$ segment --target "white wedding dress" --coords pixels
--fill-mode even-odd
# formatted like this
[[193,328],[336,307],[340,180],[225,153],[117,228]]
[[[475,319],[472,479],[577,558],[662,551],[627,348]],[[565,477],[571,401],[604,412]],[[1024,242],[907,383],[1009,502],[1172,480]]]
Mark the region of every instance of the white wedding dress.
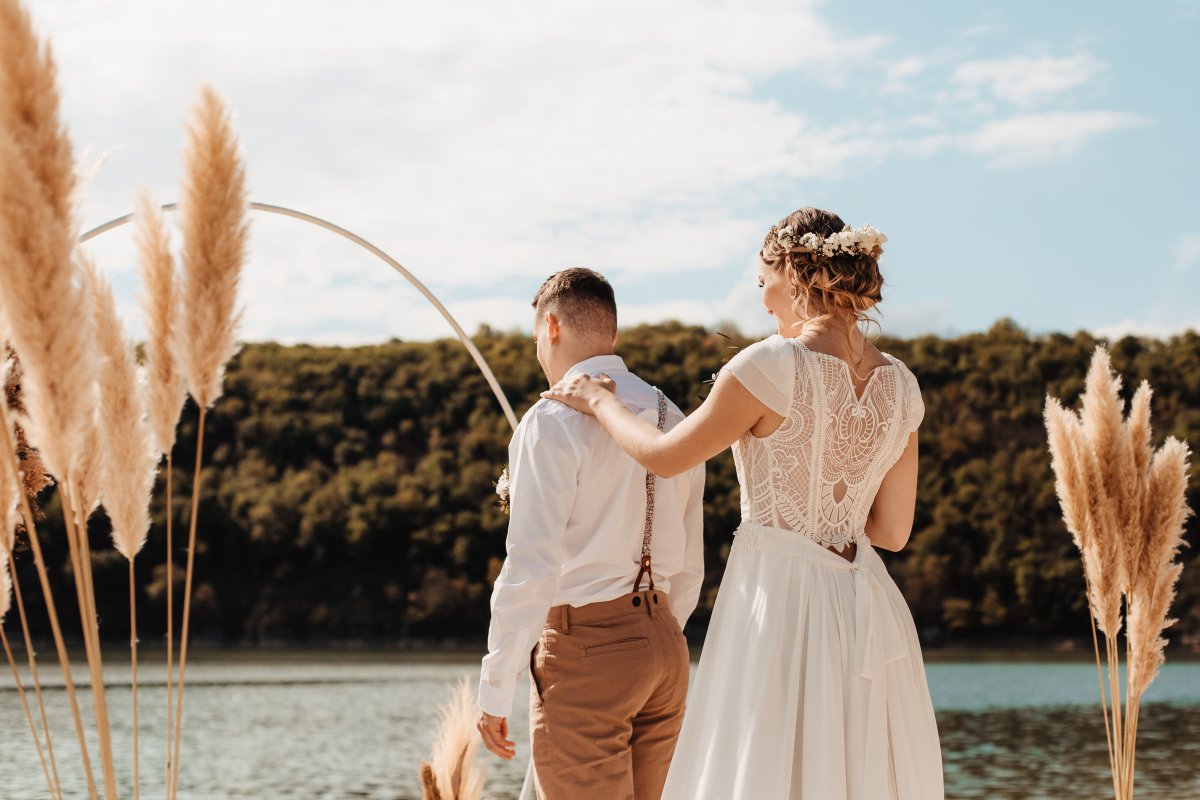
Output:
[[[726,367],[754,395],[786,418],[776,432],[762,438],[745,435],[733,448],[741,491],[742,522],[730,553],[663,797],[669,800],[937,800],[944,796],[939,740],[915,627],[907,605],[863,531],[879,483],[904,451],[909,435],[922,422],[923,406],[915,376],[896,358],[873,370],[859,399],[847,364],[834,356],[810,350],[797,340],[773,336],[740,352]],[[850,562],[827,549],[857,542],[857,556]]]

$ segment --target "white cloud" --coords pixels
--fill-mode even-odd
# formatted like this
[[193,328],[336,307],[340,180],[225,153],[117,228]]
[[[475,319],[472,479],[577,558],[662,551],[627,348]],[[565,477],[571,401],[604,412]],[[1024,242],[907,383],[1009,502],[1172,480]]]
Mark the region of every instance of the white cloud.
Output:
[[[1117,112],[1026,113],[1022,104],[1057,99],[1087,83],[1104,67],[1090,56],[962,61],[961,46],[882,59],[889,38],[858,26],[848,35],[829,26],[817,0],[733,4],[668,0],[661,3],[551,4],[530,12],[483,2],[342,3],[216,0],[202,4],[37,0],[34,19],[52,38],[60,63],[66,115],[76,141],[115,151],[89,189],[84,218],[93,224],[128,211],[138,186],[149,185],[163,200],[175,199],[184,111],[199,79],[209,80],[230,99],[247,152],[252,198],[300,208],[346,226],[395,256],[443,299],[469,332],[484,321],[501,328],[528,326],[528,296],[544,276],[572,263],[592,266],[629,286],[671,275],[732,273],[753,253],[769,220],[758,218],[763,198],[869,169],[890,158],[927,158],[964,149],[994,164],[1025,164],[1073,151],[1098,133],[1144,122]],[[352,342],[448,335],[446,323],[386,267],[346,242],[297,222],[255,215],[246,295],[245,338]],[[731,321],[750,334],[771,330],[751,281],[732,275],[732,291],[716,284],[699,300],[647,302],[626,308],[630,321],[674,316],[706,326]],[[926,83],[951,76],[951,90],[978,96],[961,109],[923,102],[891,120],[877,101],[897,86],[928,100]],[[134,251],[127,231],[110,233],[94,245],[101,263],[112,272],[124,308],[132,308]],[[835,119],[812,119],[804,100],[789,93],[796,85],[844,86],[851,80],[862,102],[818,106]],[[996,98],[1019,105],[1021,115],[1003,121],[986,117]],[[769,46],[771,41],[804,42],[802,47]]]
[[903,94],[913,92],[915,79],[928,71],[935,63],[935,59],[924,56],[905,56],[888,64],[883,65],[883,74],[879,89],[882,94]]
[[[950,72],[944,88],[926,88],[933,106],[897,119],[876,134],[879,142],[887,142],[886,153],[926,159],[952,149],[983,156],[991,166],[1023,166],[1074,153],[1089,140],[1102,133],[1147,124],[1145,117],[1116,111],[1082,111],[1068,108],[1079,91],[1093,82],[1108,66],[1087,52],[1065,57],[1017,55],[1005,58],[963,60],[962,51],[951,48],[920,56],[903,57],[882,65],[881,93],[911,92],[914,88],[906,79],[941,69]],[[1052,102],[1060,106],[1057,110],[1030,110]]]
[[929,334],[946,334],[947,320],[950,309],[946,303],[932,302],[920,302],[897,305],[893,307],[890,302],[885,301],[880,307],[880,322],[883,332],[891,336],[904,337],[911,337]]
[[748,267],[742,271],[741,278],[725,293],[723,301],[714,308],[715,327],[719,324],[727,323],[731,324],[744,334],[749,336],[764,335],[775,332],[777,325],[775,318],[768,315],[763,303],[761,290],[757,286],[757,267]]
[[1090,54],[1084,53],[1075,56],[1063,57],[1044,56],[1040,57],[1016,56],[1002,59],[969,61],[958,65],[952,77],[952,83],[958,87],[960,97],[977,98],[982,90],[1001,100],[1020,107],[1029,107],[1085,85],[1106,67]]
[[968,151],[987,157],[993,166],[1021,166],[1075,153],[1087,141],[1104,133],[1142,126],[1149,122],[1143,117],[1129,113],[1105,111],[1060,111],[1019,115],[987,123],[961,140],[962,146]]
[[653,302],[622,303],[620,309],[622,326],[671,320],[702,326],[707,329],[729,333],[734,329],[748,336],[768,335],[776,330],[775,320],[767,314],[761,300],[761,290],[757,287],[753,270],[742,270],[743,278],[718,293],[720,300],[665,300]]
[[714,305],[704,301],[667,300],[659,302],[626,304],[619,309],[622,326],[628,326],[672,320],[709,327],[718,322],[714,314]]
[[950,66],[960,61],[964,56],[961,45],[952,44],[918,54],[906,54],[895,56],[889,54],[878,61],[877,68],[880,74],[877,79],[879,92],[884,95],[901,95],[918,96],[928,91],[928,84],[932,81],[941,79],[941,74]]
[[1126,318],[1111,324],[1092,327],[1091,331],[1094,335],[1112,340],[1116,340],[1126,336],[1133,336],[1166,339],[1190,331],[1200,332],[1200,318],[1189,322],[1167,323]]
[[[464,287],[506,289],[573,263],[589,263],[612,273],[687,270],[725,265],[755,245],[763,221],[748,219],[729,201],[787,181],[832,177],[881,156],[874,132],[854,123],[818,128],[802,114],[755,90],[765,78],[802,72],[807,80],[841,82],[847,70],[874,57],[885,37],[838,34],[807,3],[661,3],[551,4],[525,14],[496,4],[318,2],[90,3],[46,0],[35,5],[35,20],[52,39],[60,66],[65,112],[76,141],[116,150],[90,188],[83,216],[90,225],[127,212],[140,184],[166,200],[175,198],[184,111],[199,79],[210,81],[230,99],[246,150],[252,198],[303,209],[343,225],[386,249],[435,289],[456,298]],[[364,317],[395,283],[385,271],[320,233],[254,220],[255,291],[247,291],[247,334],[273,319],[284,337],[298,325],[343,330],[331,316],[345,292],[317,277],[331,273],[364,286]],[[105,267],[120,273],[134,264],[127,236],[96,244]],[[764,47],[764,32],[806,43],[803,47]],[[266,303],[288,309],[288,319],[256,307]],[[301,294],[323,291],[316,304]]]
[[893,64],[886,72],[886,77],[890,80],[901,80],[913,77],[924,71],[929,65],[928,59],[914,56],[910,56],[901,59]]
[[[163,185],[176,173],[177,123],[198,76],[206,76],[231,97],[251,158],[250,176],[257,193],[285,202],[297,196],[338,218],[391,226],[435,242],[439,253],[451,242],[479,250],[462,235],[468,225],[479,239],[544,237],[560,224],[603,214],[636,220],[649,208],[706,206],[731,188],[769,178],[830,174],[858,152],[853,129],[842,138],[811,127],[802,117],[751,93],[755,80],[791,70],[822,70],[869,55],[877,38],[841,39],[804,5],[750,8],[682,3],[548,6],[526,20],[490,3],[463,7],[434,3],[332,6],[317,2],[291,3],[283,25],[278,4],[245,4],[226,1],[196,6],[119,4],[106,8],[52,2],[43,8],[62,61],[68,108],[76,127],[104,145],[132,143],[115,156],[109,174],[127,184],[128,160],[154,160]],[[811,43],[802,49],[761,47],[761,35],[766,25]],[[147,123],[156,129],[152,151],[139,146]],[[118,194],[109,180],[96,191]]]

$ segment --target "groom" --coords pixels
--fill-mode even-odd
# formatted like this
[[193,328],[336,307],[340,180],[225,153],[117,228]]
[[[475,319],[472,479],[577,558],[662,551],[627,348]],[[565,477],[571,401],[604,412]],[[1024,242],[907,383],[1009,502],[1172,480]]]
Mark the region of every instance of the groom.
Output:
[[[542,800],[659,800],[680,728],[689,673],[688,650],[681,629],[697,602],[703,575],[702,538],[703,465],[672,479],[651,478],[591,418],[554,401],[540,400],[525,414],[510,443],[510,513],[506,561],[491,594],[492,617],[479,690],[479,731],[486,748],[506,760],[516,755],[507,724],[518,674],[530,667],[532,747],[538,794]],[[682,413],[613,354],[617,335],[616,305],[611,285],[595,271],[573,267],[550,276],[534,298],[537,358],[551,386],[569,373],[608,374],[625,406],[667,429],[683,419]]]

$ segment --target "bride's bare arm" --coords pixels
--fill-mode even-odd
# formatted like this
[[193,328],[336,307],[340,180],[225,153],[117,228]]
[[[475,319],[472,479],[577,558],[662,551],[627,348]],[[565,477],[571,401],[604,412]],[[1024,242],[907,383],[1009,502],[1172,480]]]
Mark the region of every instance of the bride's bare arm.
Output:
[[611,391],[611,381],[590,378],[585,375],[572,377],[559,382],[541,396],[563,402],[585,413],[592,414],[627,453],[648,470],[661,477],[673,477],[718,454],[762,422],[778,424],[782,419],[755,397],[731,373],[721,371],[710,394],[699,408],[668,433],[660,433],[654,425],[636,416],[621,403]]
[[866,532],[873,546],[893,551],[899,551],[905,546],[911,534],[914,519],[918,469],[918,435],[915,430],[910,435],[905,449],[901,456],[884,477],[875,498],[865,526]]

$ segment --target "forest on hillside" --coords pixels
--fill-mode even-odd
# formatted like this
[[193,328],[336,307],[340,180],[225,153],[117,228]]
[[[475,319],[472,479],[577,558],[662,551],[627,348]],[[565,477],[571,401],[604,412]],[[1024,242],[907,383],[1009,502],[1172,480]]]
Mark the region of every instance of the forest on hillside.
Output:
[[[498,507],[493,485],[506,460],[510,427],[465,349],[455,339],[346,348],[252,344],[229,367],[225,393],[208,420],[192,630],[198,638],[229,643],[362,641],[380,643],[441,640],[480,641],[486,634],[490,587],[504,556],[506,518]],[[880,339],[879,347],[906,361],[921,382],[927,410],[921,433],[920,481],[914,534],[903,553],[883,555],[910,604],[927,643],[1081,639],[1088,634],[1080,562],[1058,512],[1041,415],[1047,391],[1075,405],[1096,339],[1089,334],[1032,336],[1003,320],[984,333],[948,338]],[[1200,334],[1188,333],[1166,341],[1128,337],[1108,343],[1128,395],[1142,378],[1153,385],[1155,445],[1171,434],[1200,446]],[[701,402],[713,374],[745,339],[678,323],[625,329],[617,349],[628,365],[690,411]],[[727,452],[709,463],[705,503],[706,585],[688,633],[698,640],[706,625],[740,513],[732,459]],[[528,335],[481,330],[474,338],[520,416],[546,385]],[[97,594],[105,639],[117,642],[128,635],[126,562],[111,547],[103,513],[91,520]],[[163,496],[159,486],[150,541],[138,559],[140,638],[149,643],[163,636],[166,592]],[[1200,525],[1192,518],[1172,637],[1200,643]],[[196,414],[189,405],[175,455],[176,564],[181,568]],[[45,492],[47,553],[64,609],[73,589],[53,489]],[[29,553],[17,550],[23,587],[37,587]],[[1192,478],[1188,500],[1197,508],[1198,482]],[[45,615],[34,612],[34,625],[45,634]]]

